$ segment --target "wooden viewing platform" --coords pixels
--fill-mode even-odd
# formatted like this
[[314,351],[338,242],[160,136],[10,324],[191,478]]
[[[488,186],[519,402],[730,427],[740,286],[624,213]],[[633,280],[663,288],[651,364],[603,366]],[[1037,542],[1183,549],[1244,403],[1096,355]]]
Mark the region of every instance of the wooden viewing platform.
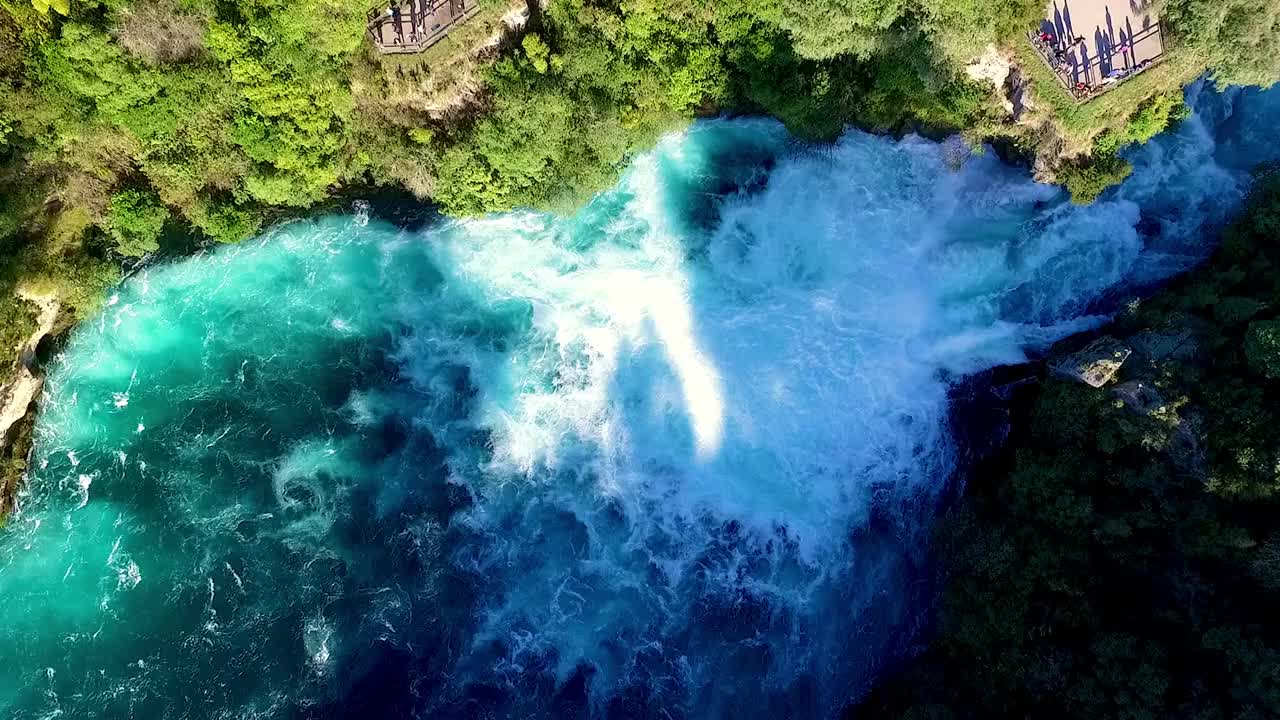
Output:
[[367,31],[378,51],[385,54],[394,53],[413,53],[425,50],[443,38],[453,26],[466,20],[479,11],[477,0],[410,0],[403,2],[374,7],[367,12]]
[[1028,33],[1029,40],[1066,90],[1082,103],[1108,91],[1165,59],[1165,41],[1160,22],[1152,9],[1150,0],[1123,0],[1115,14],[1108,0],[1049,0],[1045,18],[1038,29]]

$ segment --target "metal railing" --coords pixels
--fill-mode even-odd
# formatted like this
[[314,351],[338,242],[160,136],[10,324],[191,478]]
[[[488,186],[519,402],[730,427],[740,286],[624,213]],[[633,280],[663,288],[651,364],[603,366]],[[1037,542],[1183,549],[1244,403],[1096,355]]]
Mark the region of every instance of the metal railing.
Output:
[[[475,15],[480,10],[476,0],[411,0],[406,3],[382,5],[371,8],[366,13],[367,33],[378,50],[383,53],[413,53],[422,51],[438,42],[456,25]],[[435,20],[439,11],[450,7],[451,13],[447,20],[427,26],[428,21]],[[383,28],[389,24],[394,35],[389,43],[383,39]],[[408,33],[404,31],[408,22]]]
[[[1106,56],[1097,55],[1082,63],[1074,53],[1077,43],[1065,46],[1056,40],[1050,41],[1043,39],[1037,31],[1028,31],[1028,39],[1042,60],[1053,73],[1065,90],[1075,98],[1077,104],[1086,102],[1111,90],[1163,61],[1165,54],[1165,42],[1159,21],[1121,42],[1118,47],[1110,48]],[[1137,47],[1144,42],[1157,42],[1160,51],[1142,61],[1137,61]]]

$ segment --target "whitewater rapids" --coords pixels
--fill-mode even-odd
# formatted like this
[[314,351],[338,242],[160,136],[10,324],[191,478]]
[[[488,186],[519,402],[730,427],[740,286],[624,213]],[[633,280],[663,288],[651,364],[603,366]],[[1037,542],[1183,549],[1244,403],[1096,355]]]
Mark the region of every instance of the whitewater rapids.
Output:
[[287,223],[250,242],[148,270],[122,284],[99,317],[78,327],[49,375],[28,485],[0,543],[0,703],[9,718],[562,717],[803,717],[836,715],[904,647],[925,611],[916,588],[932,504],[957,467],[947,391],[959,377],[1014,362],[1064,336],[1099,325],[1121,301],[1206,257],[1216,230],[1245,197],[1251,167],[1277,158],[1280,94],[1192,89],[1196,115],[1144,147],[1129,149],[1134,176],[1087,208],[986,152],[951,169],[939,144],[911,136],[901,141],[850,131],[831,147],[796,144],[778,124],[761,120],[702,121],[636,159],[620,182],[570,218],[527,212],[401,229],[360,213]]

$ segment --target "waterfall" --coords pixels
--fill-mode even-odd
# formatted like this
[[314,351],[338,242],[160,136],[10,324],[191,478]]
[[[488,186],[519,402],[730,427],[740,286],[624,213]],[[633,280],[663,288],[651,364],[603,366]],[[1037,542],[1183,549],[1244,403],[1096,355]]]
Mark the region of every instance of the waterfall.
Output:
[[1268,137],[1280,112],[1280,93],[1189,90],[1196,113],[1172,131],[1126,153],[1136,170],[1124,184],[1085,208],[987,152],[951,168],[941,145],[914,136],[898,140],[851,131],[829,147],[798,144],[770,120],[703,120],[636,159],[618,183],[571,217],[519,212],[403,230],[359,212],[283,224],[253,241],[148,270],[127,280],[101,316],[77,329],[50,372],[27,489],[0,540],[0,706],[13,718],[116,716],[175,718],[566,716],[666,717],[830,716],[874,681],[926,613],[918,587],[932,504],[957,469],[947,390],[962,376],[1022,360],[1056,340],[1099,325],[1132,294],[1198,262],[1247,190],[1250,168],[1280,153]]

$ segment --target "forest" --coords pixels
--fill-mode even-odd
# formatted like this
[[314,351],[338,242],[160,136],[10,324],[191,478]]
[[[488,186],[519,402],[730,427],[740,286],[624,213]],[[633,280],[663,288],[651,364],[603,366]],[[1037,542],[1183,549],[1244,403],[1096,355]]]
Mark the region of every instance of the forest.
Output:
[[[531,5],[527,31],[484,62],[478,83],[442,112],[402,87],[406,69],[375,55],[363,35],[365,3],[348,0],[82,1],[48,7],[4,0],[0,17],[0,76],[5,86],[0,104],[0,237],[7,243],[4,285],[50,287],[84,315],[126,260],[157,251],[167,228],[232,243],[250,235],[265,222],[314,206],[344,187],[402,187],[456,215],[522,207],[570,207],[610,182],[629,155],[697,115],[755,111],[779,116],[801,137],[832,139],[847,122],[887,130],[912,121],[945,128],[975,127],[992,113],[988,92],[958,74],[959,59],[1028,24],[1038,11],[1036,2],[871,2],[850,9],[837,2],[788,8],[760,0],[595,3],[573,0]],[[7,340],[24,335],[24,310],[9,307],[0,334]]]
[[[412,67],[377,56],[363,36],[365,4],[351,0],[53,0],[0,0],[0,243],[4,244],[0,294],[8,298],[18,286],[57,294],[80,318],[93,311],[105,287],[171,236],[231,243],[251,235],[265,222],[303,212],[347,188],[398,187],[457,215],[522,207],[569,208],[611,181],[629,155],[698,115],[760,112],[780,118],[802,139],[831,139],[849,124],[873,130],[963,130],[974,142],[996,136],[1027,145],[1027,134],[1005,123],[991,89],[965,77],[961,67],[991,43],[1007,43],[1033,25],[1042,7],[1033,0],[881,0],[787,4],[771,0],[713,0],[528,3],[529,22],[478,59],[458,88],[426,91],[432,77],[448,77],[458,57],[427,57]],[[1120,93],[1124,107],[1058,113],[1073,135],[1099,142],[1098,161],[1073,164],[1065,180],[1087,198],[1122,174],[1113,150],[1123,141],[1146,138],[1171,117],[1167,110],[1129,123],[1129,114],[1210,68],[1221,82],[1256,83],[1280,75],[1276,7],[1265,0],[1175,0],[1163,8],[1179,51],[1161,83]],[[9,343],[31,331],[31,309],[23,302],[0,303],[0,338]],[[485,13],[501,13],[501,0],[484,0]]]
[[1002,462],[981,467],[935,533],[945,581],[936,637],[928,650],[857,708],[856,717],[963,718],[998,717],[1180,718],[1266,718],[1280,716],[1280,627],[1272,615],[1280,596],[1280,210],[1280,174],[1263,175],[1242,216],[1227,231],[1213,259],[1146,301],[1134,304],[1106,330],[1136,348],[1114,382],[1101,388],[1044,376],[1014,421],[1015,431]]
[[[0,297],[0,341],[10,348],[33,329],[34,310],[13,296],[15,289],[56,294],[75,320],[96,311],[106,288],[147,258],[207,243],[235,243],[271,222],[319,208],[343,194],[390,187],[457,216],[523,207],[570,209],[610,182],[629,157],[694,118],[732,112],[775,116],[803,140],[831,140],[849,125],[882,132],[963,133],[974,144],[993,139],[1034,155],[1035,134],[1008,124],[991,89],[966,77],[962,68],[989,44],[1011,45],[1043,12],[1038,0],[817,0],[802,4],[760,0],[555,0],[527,5],[528,25],[504,37],[446,103],[415,86],[434,69],[378,57],[363,36],[367,0],[0,0]],[[1023,402],[1024,429],[1013,435],[1004,462],[985,465],[936,532],[935,548],[945,581],[935,641],[850,712],[859,717],[962,718],[974,717],[1259,718],[1280,716],[1280,627],[1268,614],[1280,598],[1280,179],[1268,174],[1209,263],[1121,315],[1109,332],[1127,337],[1180,338],[1175,348],[1129,362],[1118,385],[1096,388],[1045,377]],[[1083,202],[1128,172],[1118,150],[1149,138],[1180,117],[1180,86],[1208,71],[1219,84],[1271,84],[1280,78],[1280,5],[1270,0],[1166,0],[1158,4],[1176,51],[1163,75],[1095,107],[1079,108],[1044,94],[1040,103],[1085,150],[1058,177]],[[501,0],[484,0],[484,12],[504,13]]]

